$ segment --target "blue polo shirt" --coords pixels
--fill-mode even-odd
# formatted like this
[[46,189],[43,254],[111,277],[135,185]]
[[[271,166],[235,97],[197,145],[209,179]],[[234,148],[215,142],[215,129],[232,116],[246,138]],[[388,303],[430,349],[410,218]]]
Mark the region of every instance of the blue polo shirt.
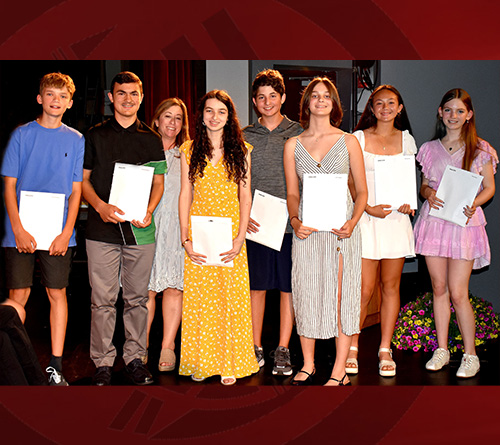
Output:
[[[78,131],[63,124],[59,128],[51,129],[39,125],[35,120],[15,129],[8,143],[0,172],[2,176],[17,178],[16,190],[19,207],[20,191],[26,191],[60,193],[66,196],[63,227],[66,223],[68,208],[68,200],[72,192],[73,182],[81,182],[83,173],[84,137]],[[5,233],[2,243],[2,247],[16,247],[15,239],[7,212],[5,212]],[[76,246],[75,231],[74,229],[68,246]]]

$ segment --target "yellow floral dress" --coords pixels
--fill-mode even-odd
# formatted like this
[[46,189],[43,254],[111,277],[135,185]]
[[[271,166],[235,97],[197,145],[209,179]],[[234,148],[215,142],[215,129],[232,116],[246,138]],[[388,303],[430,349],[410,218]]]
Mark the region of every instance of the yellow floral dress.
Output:
[[[182,318],[181,353],[179,375],[194,375],[199,378],[216,375],[225,376],[245,377],[259,370],[254,351],[246,244],[244,244],[240,253],[234,260],[234,267],[206,266],[195,265],[185,254],[184,273],[184,288]],[[228,179],[222,158],[214,167],[208,159],[203,178],[197,178],[194,185],[190,215],[225,217],[231,217],[233,239],[237,236],[239,225],[239,212],[238,185]],[[181,150],[185,155],[189,165],[192,140],[181,145]],[[191,239],[191,223],[189,223],[189,235]],[[250,152],[253,147],[247,144],[247,148]]]

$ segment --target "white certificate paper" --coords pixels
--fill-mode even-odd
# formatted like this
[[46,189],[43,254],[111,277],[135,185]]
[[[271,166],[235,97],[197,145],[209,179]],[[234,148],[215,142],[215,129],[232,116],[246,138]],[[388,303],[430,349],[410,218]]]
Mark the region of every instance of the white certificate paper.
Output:
[[417,195],[416,176],[415,159],[412,154],[407,156],[386,156],[375,159],[374,164],[375,192],[375,205],[386,204],[391,206],[391,210],[397,210],[402,204],[409,204],[412,209],[417,209]]
[[258,190],[255,190],[250,217],[260,225],[258,233],[246,233],[246,239],[248,239],[266,246],[280,252],[286,228],[288,219],[288,214],[286,200],[274,196]]
[[233,246],[232,233],[232,218],[226,217],[196,216],[192,214],[191,219],[193,250],[198,253],[206,255],[206,261],[202,266],[216,266],[233,267],[233,261],[227,263],[223,263],[220,254],[231,250]]
[[116,213],[117,216],[127,221],[137,220],[142,222],[146,215],[152,184],[154,171],[154,167],[116,163],[114,169],[113,177],[109,200],[109,204],[115,205],[126,214],[122,215]]
[[64,215],[65,201],[65,195],[56,193],[21,191],[20,195],[19,212],[20,219],[24,229],[34,237],[37,244],[36,250],[49,250],[51,244],[56,237],[62,232]]
[[437,210],[431,208],[429,214],[433,216],[456,224],[465,227],[467,222],[467,218],[464,213],[464,208],[466,205],[471,206],[477,194],[483,179],[482,175],[474,174],[465,170],[448,165],[446,168],[435,196],[444,201],[443,207]]
[[347,174],[305,174],[303,178],[303,193],[302,197],[303,201],[302,218],[303,225],[322,231],[330,231],[333,229],[339,229],[343,226],[347,219],[346,215],[347,211]]

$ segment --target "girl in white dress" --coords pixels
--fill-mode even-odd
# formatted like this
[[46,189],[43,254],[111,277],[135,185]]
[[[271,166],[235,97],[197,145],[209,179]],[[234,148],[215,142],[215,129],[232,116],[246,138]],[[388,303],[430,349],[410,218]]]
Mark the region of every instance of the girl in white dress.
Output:
[[[381,328],[381,340],[379,348],[379,375],[386,377],[396,376],[396,365],[392,358],[391,341],[400,306],[400,284],[405,258],[415,256],[412,226],[409,217],[415,213],[408,204],[404,204],[397,210],[390,211],[390,205],[375,205],[374,182],[374,159],[392,156],[415,155],[417,150],[415,142],[410,133],[411,129],[401,95],[396,88],[390,85],[380,85],[371,95],[354,133],[358,139],[363,151],[368,187],[368,203],[360,222],[362,238],[362,283],[360,327],[362,327],[367,315],[367,309],[377,284],[380,270],[381,306],[380,310]],[[357,358],[359,335],[354,335],[346,364],[346,371],[350,374],[357,374],[358,370]]]

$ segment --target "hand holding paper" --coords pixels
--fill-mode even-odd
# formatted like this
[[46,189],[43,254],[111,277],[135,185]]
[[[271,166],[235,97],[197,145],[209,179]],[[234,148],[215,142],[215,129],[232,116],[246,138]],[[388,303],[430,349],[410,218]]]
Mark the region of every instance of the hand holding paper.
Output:
[[149,210],[148,212],[147,210],[145,218],[141,221],[136,220],[132,220],[131,223],[133,225],[136,227],[140,228],[144,228],[150,225],[152,220],[152,214]]
[[64,256],[67,251],[70,239],[71,236],[64,235],[62,232],[61,234],[56,237],[51,244],[49,248],[49,255],[54,256]]
[[[65,199],[65,195],[63,194],[40,192],[20,191],[19,216],[25,232],[16,233],[16,243],[19,238],[20,243],[17,247],[22,252],[32,253],[35,249],[40,250],[49,250],[54,240],[61,234],[63,226]],[[31,250],[29,246],[31,243]]]
[[354,225],[351,220],[347,220],[343,226],[339,229],[337,230],[332,228],[332,232],[340,239],[350,238],[354,229]]
[[340,228],[345,224],[346,220],[347,204],[346,200],[348,174],[304,174],[303,179],[303,221],[304,225],[318,229],[320,231],[330,231],[334,228]]
[[[305,239],[310,236],[311,232],[317,232],[318,230],[314,228],[308,227],[302,224],[302,222],[296,218],[295,221],[299,221],[295,225],[299,224],[297,228],[294,228],[295,233],[298,238],[301,239]],[[292,228],[294,226],[293,222],[292,224]]]
[[461,226],[465,227],[469,219],[473,214],[473,203],[483,179],[481,175],[474,174],[468,171],[448,165],[446,168],[436,194],[442,197],[438,202],[436,196],[434,198],[438,205],[440,200],[442,205],[433,207],[429,201],[431,208],[429,214],[435,217],[446,220]]
[[247,228],[247,233],[249,233],[250,234],[259,232],[259,230],[260,224],[256,221],[250,217],[249,220],[249,222]]
[[398,212],[404,214],[406,214],[414,216],[415,212],[415,210],[411,208],[410,204],[404,204],[398,208]]
[[391,206],[387,204],[378,204],[380,205],[370,206],[367,212],[370,215],[379,218],[384,218],[391,213],[392,213]]
[[244,241],[244,239],[241,240],[235,239],[233,241],[233,247],[230,251],[226,252],[220,254],[222,262],[226,264],[232,263],[232,262],[237,256],[241,251]]
[[189,240],[184,244],[184,248],[186,252],[189,257],[194,263],[199,265],[203,265],[206,261],[207,256],[194,251],[192,245],[193,247],[193,242]]
[[[233,253],[237,250],[241,250],[241,246],[239,247],[233,243],[232,234],[232,220],[228,217],[216,217],[191,215],[191,225],[193,241],[192,243],[193,253],[199,262],[195,261],[196,264],[211,266],[220,266],[233,267],[233,263],[231,259],[237,256]],[[220,257],[226,255],[223,259]]]
[[427,200],[431,209],[439,210],[439,209],[443,207],[444,203],[441,199],[437,198],[436,194],[436,190],[433,189],[429,187],[430,192],[428,197]]
[[23,229],[18,232],[14,233],[17,250],[21,253],[32,253],[36,250],[37,244],[35,239],[30,233]]
[[117,207],[120,211],[117,216],[127,221],[134,221],[137,227],[143,227],[144,219],[146,217],[148,204],[153,180],[154,168],[145,166],[116,163],[114,168],[113,179],[109,199],[109,203]]
[[389,204],[391,209],[395,210],[399,208],[404,204],[409,204],[412,209],[417,209],[417,203],[416,178],[415,159],[413,155],[403,156],[396,155],[394,156],[385,156],[378,158],[374,161],[375,189],[375,200],[377,204]]
[[114,205],[103,202],[101,202],[99,206],[95,209],[99,214],[104,222],[108,223],[108,222],[116,224],[119,222],[125,222],[125,220],[119,216],[126,214],[121,209]]
[[280,252],[288,219],[288,213],[285,200],[255,189],[251,211],[249,225],[248,223],[246,238],[271,248]]

